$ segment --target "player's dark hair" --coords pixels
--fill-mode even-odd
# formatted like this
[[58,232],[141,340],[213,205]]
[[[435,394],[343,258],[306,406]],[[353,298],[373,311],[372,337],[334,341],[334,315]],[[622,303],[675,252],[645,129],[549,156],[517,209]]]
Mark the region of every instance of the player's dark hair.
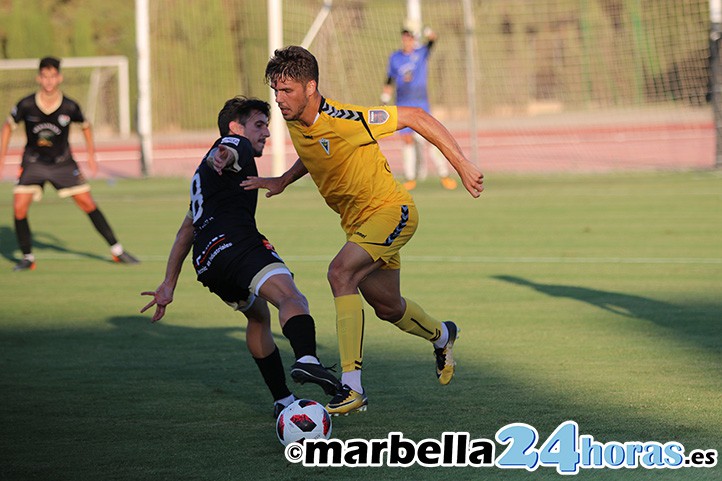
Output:
[[61,60],[55,57],[48,56],[41,59],[40,61],[38,71],[42,70],[46,68],[54,68],[60,72],[60,66]]
[[289,46],[282,49],[275,50],[274,55],[268,62],[265,72],[265,81],[269,86],[273,81],[280,80],[291,79],[302,83],[306,83],[312,80],[318,84],[319,76],[319,68],[316,58],[307,50],[299,46]]
[[258,111],[270,118],[270,105],[265,101],[255,98],[250,98],[242,96],[238,96],[231,99],[227,100],[218,115],[218,124],[220,135],[223,136],[230,134],[229,125],[232,120],[244,125],[254,111]]

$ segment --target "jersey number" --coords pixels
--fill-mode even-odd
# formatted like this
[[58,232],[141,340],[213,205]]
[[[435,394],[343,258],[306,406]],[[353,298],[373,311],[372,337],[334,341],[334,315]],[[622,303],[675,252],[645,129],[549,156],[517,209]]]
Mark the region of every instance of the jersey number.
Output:
[[199,173],[196,173],[193,177],[191,183],[190,195],[191,197],[191,208],[193,215],[193,222],[196,223],[203,213],[203,197],[201,187],[201,181]]

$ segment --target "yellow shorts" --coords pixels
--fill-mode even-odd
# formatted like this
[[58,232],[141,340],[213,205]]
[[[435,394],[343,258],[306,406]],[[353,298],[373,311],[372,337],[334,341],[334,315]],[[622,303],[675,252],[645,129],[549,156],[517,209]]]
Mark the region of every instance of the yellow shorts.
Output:
[[398,205],[384,208],[378,211],[362,224],[352,229],[351,233],[347,233],[347,241],[355,243],[364,249],[375,261],[379,259],[383,260],[385,264],[381,269],[392,269],[397,270],[401,268],[400,249],[411,239],[417,228],[419,219],[417,208],[413,205]]

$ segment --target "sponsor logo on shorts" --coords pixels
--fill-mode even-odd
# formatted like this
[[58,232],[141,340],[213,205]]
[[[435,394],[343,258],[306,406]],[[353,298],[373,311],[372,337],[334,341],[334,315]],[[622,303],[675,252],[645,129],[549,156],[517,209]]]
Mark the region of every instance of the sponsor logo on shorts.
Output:
[[220,252],[233,246],[233,242],[227,241],[225,234],[220,234],[209,241],[206,247],[194,260],[194,264],[196,268],[196,273],[199,275],[207,271],[215,258]]

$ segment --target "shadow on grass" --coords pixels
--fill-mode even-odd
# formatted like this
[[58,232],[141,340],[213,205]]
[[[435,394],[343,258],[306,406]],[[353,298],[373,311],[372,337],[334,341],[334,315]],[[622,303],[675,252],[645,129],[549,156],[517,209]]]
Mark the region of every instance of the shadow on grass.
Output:
[[0,255],[7,260],[12,262],[16,262],[17,260],[14,255],[16,249],[17,243],[15,235],[13,229],[7,226],[0,226]]
[[519,277],[506,275],[498,275],[491,277],[512,284],[528,287],[548,296],[572,299],[586,303],[619,316],[650,321],[659,326],[674,330],[674,332],[707,348],[719,351],[722,334],[722,327],[719,322],[711,322],[722,317],[722,305],[706,305],[682,306],[637,295],[559,284],[543,284]]
[[[107,262],[113,262],[111,258],[83,251],[68,248],[62,240],[54,235],[46,232],[33,232],[33,237],[32,242],[33,252],[40,252],[47,251],[67,254],[89,259],[99,260]],[[9,261],[14,263],[20,260],[14,256],[17,249],[17,243],[14,230],[8,226],[0,226],[0,255]]]
[[[441,472],[414,466],[404,469],[380,468],[306,468],[286,462],[274,435],[270,396],[244,345],[244,317],[238,316],[238,327],[230,326],[188,327],[161,323],[152,324],[145,315],[111,316],[105,321],[112,329],[62,327],[45,330],[0,330],[4,369],[0,379],[5,391],[0,413],[5,430],[0,446],[5,454],[2,479],[55,479],[58,472],[75,481],[113,478],[118,480],[189,479],[188,473],[204,473],[192,479],[249,479],[249,472],[258,480],[298,479],[339,480],[350,479],[418,480],[447,479],[543,480],[558,479],[552,467],[535,473],[461,468]],[[561,422],[574,418],[584,432],[609,440],[677,440],[690,442],[689,448],[711,448],[709,433],[657,417],[653,407],[643,410],[618,408],[602,409],[593,398],[588,404],[543,385],[521,381],[499,366],[461,359],[457,378],[448,386],[439,386],[434,377],[433,359],[427,344],[390,328],[388,334],[399,341],[390,351],[387,344],[370,343],[367,349],[368,368],[364,375],[371,400],[367,414],[334,419],[334,437],[345,438],[383,439],[392,431],[400,431],[411,440],[441,437],[442,432],[469,432],[473,438],[493,439],[494,432],[510,422],[527,422],[538,429],[543,439]],[[582,472],[578,479],[630,480],[649,479],[643,471]],[[654,480],[713,479],[711,471],[696,470],[700,477],[687,477],[681,472],[654,473]],[[291,350],[287,343],[277,338],[287,369]],[[302,387],[316,399],[325,399],[316,386]]]
[[[137,343],[137,347],[148,346],[150,355],[155,357],[161,352],[168,357],[157,361],[163,364],[169,363],[177,368],[175,372],[189,380],[205,383],[218,392],[235,390],[226,383],[236,384],[240,382],[240,377],[249,376],[254,393],[251,398],[255,402],[260,399],[266,402],[269,412],[273,400],[269,391],[264,383],[246,344],[246,317],[239,312],[229,311],[229,317],[238,325],[233,327],[215,327],[203,328],[178,326],[160,321],[152,324],[148,316],[120,316],[108,318],[108,323],[115,327],[119,336],[134,339]],[[284,363],[287,384],[290,390],[294,390],[294,386],[288,374],[293,358],[293,352],[288,340],[282,335],[272,332],[273,338],[281,353]],[[330,364],[331,359],[322,359],[323,364]],[[202,372],[201,366],[206,366],[207,372]],[[209,300],[215,301],[214,296],[208,296]],[[272,322],[278,321],[272,315]],[[247,379],[242,384],[248,384]]]

